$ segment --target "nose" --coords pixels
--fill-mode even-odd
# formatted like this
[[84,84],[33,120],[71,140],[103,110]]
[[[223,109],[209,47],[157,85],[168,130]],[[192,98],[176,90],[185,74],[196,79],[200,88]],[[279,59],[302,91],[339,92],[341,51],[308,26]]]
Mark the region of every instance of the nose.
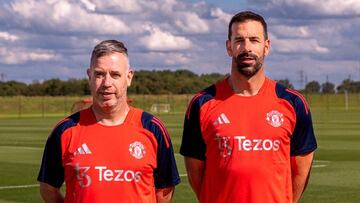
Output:
[[243,52],[252,52],[252,45],[249,39],[245,39],[243,42],[243,47],[242,45],[243,49]]
[[103,86],[107,87],[111,86],[111,77],[109,73],[107,73],[103,79],[102,84],[103,82]]

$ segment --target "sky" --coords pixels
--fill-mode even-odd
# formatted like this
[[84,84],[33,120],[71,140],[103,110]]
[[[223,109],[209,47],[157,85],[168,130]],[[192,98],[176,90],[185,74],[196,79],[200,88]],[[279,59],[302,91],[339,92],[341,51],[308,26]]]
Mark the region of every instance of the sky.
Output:
[[301,88],[308,82],[315,80],[321,83],[328,81],[338,85],[345,79],[360,80],[360,0],[206,0],[53,0],[0,0],[0,80],[6,81],[13,80],[29,83],[55,78],[64,80],[85,78],[91,52],[95,45],[104,39],[116,39],[124,42],[128,48],[131,66],[136,70],[168,70],[187,69],[198,74],[215,72],[225,74],[229,73],[231,58],[227,56],[225,47],[228,23],[232,16],[240,11],[251,10],[261,14],[267,22],[271,45],[270,53],[265,60],[265,72],[271,79],[288,79],[297,88]]

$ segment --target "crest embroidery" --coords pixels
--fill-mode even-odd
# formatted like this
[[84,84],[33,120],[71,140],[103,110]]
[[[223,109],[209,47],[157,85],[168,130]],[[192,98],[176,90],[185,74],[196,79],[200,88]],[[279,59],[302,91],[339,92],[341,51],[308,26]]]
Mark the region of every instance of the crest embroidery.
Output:
[[270,125],[272,125],[274,127],[280,127],[283,123],[284,121],[283,114],[275,110],[272,111],[266,114],[266,119]]
[[131,155],[137,159],[139,159],[143,158],[146,153],[144,145],[140,142],[138,141],[136,141],[134,142],[129,145],[129,151]]

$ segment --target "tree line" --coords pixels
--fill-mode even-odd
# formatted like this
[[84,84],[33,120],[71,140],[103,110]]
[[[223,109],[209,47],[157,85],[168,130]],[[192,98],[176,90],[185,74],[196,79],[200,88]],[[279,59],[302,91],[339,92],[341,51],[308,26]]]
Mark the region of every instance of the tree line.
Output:
[[[226,77],[227,75],[216,73],[198,75],[188,70],[181,70],[171,71],[169,70],[155,71],[140,70],[135,73],[131,86],[128,90],[128,94],[193,94]],[[30,84],[22,83],[24,82],[12,81],[0,82],[0,96],[16,96],[20,95],[25,96],[75,96],[90,95],[90,92],[87,79],[70,79],[66,81],[58,79],[50,79],[43,82],[34,82]],[[341,93],[346,91],[349,93],[356,93],[360,92],[360,81],[353,81],[349,79],[346,79],[337,87],[331,82],[320,83],[316,81],[312,81],[306,84],[305,89],[301,92],[316,93]],[[287,78],[282,80],[278,80],[278,82],[288,87],[293,89],[294,87]]]

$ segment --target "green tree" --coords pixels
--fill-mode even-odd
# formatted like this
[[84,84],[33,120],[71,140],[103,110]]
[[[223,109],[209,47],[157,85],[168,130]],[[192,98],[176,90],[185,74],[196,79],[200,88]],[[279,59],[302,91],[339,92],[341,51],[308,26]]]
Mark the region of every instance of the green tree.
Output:
[[321,88],[320,84],[318,84],[320,83],[316,81],[312,81],[308,83],[307,83],[305,87],[305,92],[312,93],[319,93]]
[[60,96],[65,95],[65,92],[64,81],[62,81],[59,79],[52,79],[45,81],[43,84],[44,88],[44,92],[46,95],[55,96]]
[[13,81],[1,82],[0,83],[0,96],[10,96],[23,95],[26,93],[27,85],[24,83],[19,82],[15,81],[11,80]]
[[321,92],[327,94],[331,94],[335,93],[335,85],[333,83],[329,82],[326,82],[322,84],[321,87]]
[[337,91],[341,93],[345,91],[345,90],[351,93],[359,93],[360,91],[360,81],[353,81],[349,79],[345,79],[347,80],[343,80],[341,84],[337,87]]
[[88,95],[90,92],[88,85],[87,79],[83,79],[79,80],[75,79],[71,79],[65,82],[64,81],[63,88],[64,92],[62,93],[65,95]]
[[44,90],[44,86],[40,83],[38,82],[34,82],[36,83],[29,84],[27,88],[27,90],[25,96],[42,96],[46,95]]

